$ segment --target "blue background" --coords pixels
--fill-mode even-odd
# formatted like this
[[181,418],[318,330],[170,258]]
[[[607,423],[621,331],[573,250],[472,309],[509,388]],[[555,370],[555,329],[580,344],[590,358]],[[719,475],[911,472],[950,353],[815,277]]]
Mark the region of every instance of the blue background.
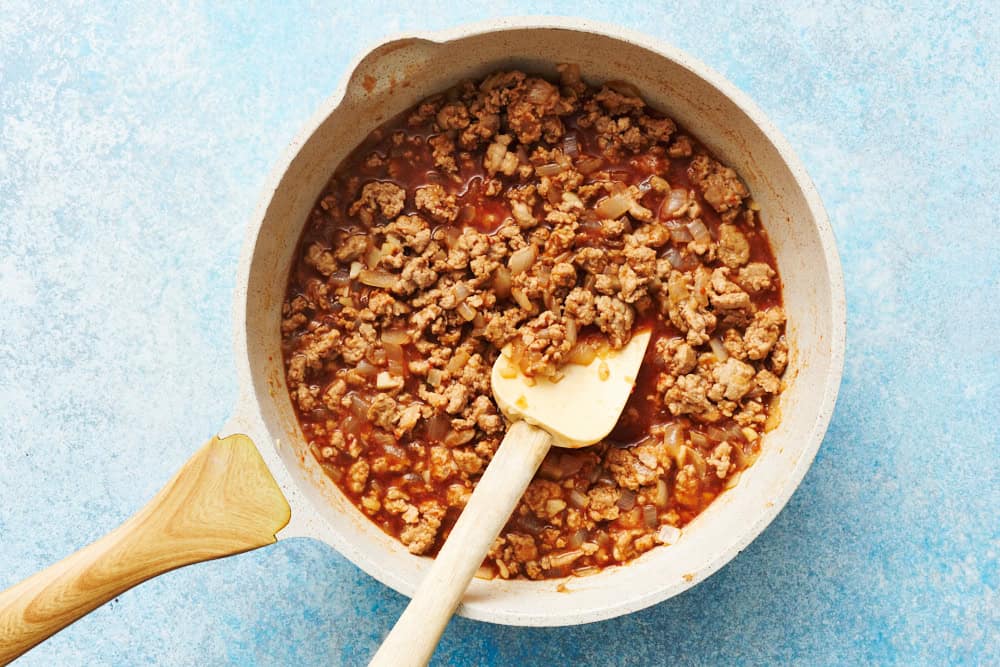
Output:
[[[801,155],[829,210],[844,265],[850,316],[846,372],[835,417],[815,463],[793,499],[768,530],[721,572],[682,596],[626,618],[575,628],[520,629],[453,620],[434,661],[440,664],[666,664],[771,663],[996,664],[1000,659],[998,424],[1000,297],[997,142],[1000,77],[997,4],[910,3],[818,4],[599,2],[408,3],[404,10],[379,2],[256,5],[249,8],[155,3],[99,8],[95,4],[4,1],[0,21],[0,589],[105,533],[143,504],[228,416],[237,391],[231,352],[230,302],[243,233],[266,175],[294,134],[343,77],[347,63],[385,35],[507,15],[548,12],[617,22],[674,43],[721,72],[758,102]],[[121,596],[23,658],[24,665],[362,664],[403,608],[405,599],[369,578],[323,543],[296,539],[267,549],[170,573]]]

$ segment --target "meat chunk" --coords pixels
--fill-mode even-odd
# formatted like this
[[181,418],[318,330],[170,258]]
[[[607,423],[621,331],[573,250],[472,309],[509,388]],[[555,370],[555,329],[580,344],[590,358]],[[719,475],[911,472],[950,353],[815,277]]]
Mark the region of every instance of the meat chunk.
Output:
[[403,209],[405,202],[405,190],[394,183],[374,181],[363,186],[359,199],[352,204],[349,210],[350,215],[358,215],[367,224],[372,224],[375,213],[380,213],[383,218],[388,220],[396,217]]
[[692,181],[701,189],[704,199],[717,211],[722,213],[741,205],[743,199],[749,196],[749,192],[734,170],[725,166],[706,155],[702,154],[695,157],[691,162],[688,173]]
[[750,246],[745,236],[736,225],[725,223],[719,226],[719,234],[718,257],[723,264],[732,269],[736,269],[745,264],[749,260],[750,252]]
[[755,314],[754,319],[747,328],[743,338],[748,358],[754,360],[764,359],[770,352],[780,336],[785,320],[784,311],[778,307],[773,307]]
[[725,362],[714,367],[712,371],[715,382],[709,394],[717,402],[723,398],[733,401],[738,401],[752,388],[755,371],[753,367],[730,356]]
[[455,196],[447,193],[441,185],[433,184],[417,188],[415,196],[415,205],[420,210],[426,211],[431,217],[440,222],[454,222],[458,214],[458,207]]
[[775,276],[775,272],[768,264],[761,262],[753,262],[741,268],[735,282],[746,291],[751,294],[755,294],[770,290],[773,285],[773,280]]
[[613,348],[622,348],[630,339],[635,315],[632,307],[617,298],[602,295],[595,298],[596,313],[595,322],[602,332],[606,334]]
[[445,513],[445,509],[439,502],[431,500],[421,504],[419,508],[419,518],[414,522],[409,522],[400,533],[400,539],[411,553],[419,555],[425,553],[433,544]]

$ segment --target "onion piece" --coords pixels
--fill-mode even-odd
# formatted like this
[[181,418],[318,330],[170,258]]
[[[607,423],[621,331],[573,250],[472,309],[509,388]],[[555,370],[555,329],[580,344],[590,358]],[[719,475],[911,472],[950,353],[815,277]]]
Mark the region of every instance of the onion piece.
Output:
[[657,509],[652,505],[646,505],[642,507],[643,517],[643,521],[647,528],[655,528],[659,523],[659,519]]
[[348,435],[352,435],[356,437],[360,437],[364,420],[353,415],[349,415],[341,421],[339,426],[342,432]]
[[462,301],[456,308],[456,312],[466,321],[472,321],[476,317],[478,313],[476,309],[472,307],[466,302]]
[[498,299],[506,298],[510,295],[511,283],[511,272],[507,267],[501,266],[496,269],[493,276],[493,289]]
[[683,255],[674,247],[670,247],[665,251],[664,256],[670,263],[673,268],[680,270],[684,263]]
[[568,494],[568,503],[573,507],[579,509],[585,508],[589,502],[588,496],[577,489],[573,487]]
[[701,219],[695,219],[690,221],[687,226],[695,242],[700,243],[709,243],[711,240],[711,234]]
[[602,198],[597,204],[594,209],[595,213],[600,217],[606,219],[617,219],[629,211],[631,207],[632,201],[630,197],[623,193],[619,193]]
[[708,440],[705,434],[695,430],[691,430],[689,434],[690,439],[692,444],[697,447],[704,447],[708,445]]
[[567,356],[567,362],[578,365],[585,366],[589,365],[597,357],[597,349],[593,344],[587,341],[578,341],[574,347],[570,351]]
[[546,163],[535,168],[536,174],[543,177],[547,177],[556,176],[567,169],[564,165],[557,163]]
[[408,344],[411,340],[410,334],[406,330],[398,329],[388,329],[382,331],[380,336],[383,343],[390,343],[400,345]]
[[657,481],[657,486],[655,498],[655,506],[662,508],[666,507],[669,501],[669,493],[665,479],[659,478]]
[[599,170],[604,164],[603,158],[599,157],[593,157],[589,156],[579,160],[576,164],[577,171],[584,175],[588,175]]
[[535,307],[531,300],[527,296],[521,288],[511,288],[511,295],[517,304],[523,309],[530,312],[534,312]]
[[575,346],[578,333],[576,320],[571,317],[566,317],[566,333],[565,340],[570,347]]
[[333,272],[328,279],[329,284],[334,287],[343,287],[349,284],[352,277],[347,269],[341,268]]
[[441,442],[450,430],[451,419],[446,415],[441,413],[436,413],[426,422],[426,436],[429,440]]
[[680,529],[674,526],[668,525],[663,525],[658,530],[655,537],[658,542],[665,545],[670,545],[676,543],[682,534]]
[[365,263],[369,269],[374,269],[378,264],[382,256],[381,249],[371,246],[364,255]]
[[715,336],[710,338],[709,343],[713,353],[719,362],[725,362],[729,356],[728,352],[719,338]]
[[355,371],[360,375],[364,377],[374,377],[378,373],[378,368],[365,359],[362,359],[355,368]]
[[580,547],[583,543],[587,541],[588,533],[586,529],[580,529],[575,532],[571,537],[569,541],[569,546],[574,549]]
[[427,382],[433,387],[439,387],[443,381],[444,371],[437,368],[430,368],[427,374]]
[[563,141],[563,150],[564,154],[570,157],[575,157],[579,155],[579,147],[578,138],[575,132],[570,132],[565,134]]
[[381,271],[361,270],[358,276],[358,280],[363,284],[378,288],[387,289],[391,287],[396,281],[396,277],[392,274]]
[[371,404],[365,399],[355,393],[350,393],[350,409],[351,415],[363,420],[367,418],[367,412]]
[[538,250],[536,246],[531,244],[512,253],[508,261],[508,265],[511,275],[515,276],[530,268],[537,258]]
[[688,191],[681,189],[672,189],[663,200],[658,211],[658,216],[661,220],[679,217],[684,212],[688,205]]
[[447,372],[454,374],[462,370],[465,366],[471,357],[470,353],[465,349],[463,348],[454,353],[446,367]]
[[631,510],[635,506],[636,498],[635,492],[629,489],[623,489],[619,499],[617,502],[617,506],[621,509],[627,511]]
[[472,293],[468,286],[463,282],[459,282],[454,286],[453,290],[452,290],[456,300],[456,303],[461,303]]
[[387,342],[383,342],[383,348],[386,353],[388,369],[393,375],[403,376],[405,367],[405,354],[403,348],[400,344]]
[[351,263],[349,271],[349,278],[353,280],[357,278],[364,266],[361,262],[355,261]]
[[708,437],[712,440],[716,442],[722,442],[728,440],[728,434],[723,430],[711,424],[706,431]]
[[582,550],[574,549],[558,555],[549,555],[549,562],[552,569],[568,566],[584,555]]

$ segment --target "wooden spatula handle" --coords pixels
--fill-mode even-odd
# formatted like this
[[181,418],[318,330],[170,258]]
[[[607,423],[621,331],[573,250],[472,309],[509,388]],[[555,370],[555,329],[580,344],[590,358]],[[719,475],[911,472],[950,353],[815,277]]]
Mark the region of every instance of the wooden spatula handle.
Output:
[[8,662],[102,604],[147,579],[185,565],[251,550],[274,542],[276,533],[289,522],[290,508],[253,443],[247,436],[236,435],[224,439],[212,438],[145,507],[110,534],[0,594],[0,665]]
[[401,667],[423,665],[429,661],[442,634],[465,591],[500,531],[504,526],[551,446],[551,435],[522,421],[513,423],[428,572],[405,610],[377,652],[370,665],[380,667]]

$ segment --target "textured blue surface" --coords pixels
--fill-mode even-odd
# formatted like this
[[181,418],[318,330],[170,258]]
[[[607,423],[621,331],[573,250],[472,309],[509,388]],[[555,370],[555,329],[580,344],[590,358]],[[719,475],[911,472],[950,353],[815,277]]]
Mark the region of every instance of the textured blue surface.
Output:
[[[236,397],[229,315],[239,245],[264,177],[296,131],[339,82],[349,61],[386,33],[436,28],[492,16],[548,12],[614,21],[670,41],[717,69],[758,102],[801,155],[830,212],[844,264],[850,314],[846,373],[835,417],[815,464],[786,509],[760,538],[713,578],[677,598],[625,618],[571,629],[517,629],[453,620],[434,661],[439,664],[647,664],[780,663],[987,664],[1000,662],[998,426],[994,404],[1000,391],[1000,231],[997,226],[1000,23],[995,3],[821,3],[793,8],[742,0],[726,10],[720,3],[497,2],[489,6],[412,2],[402,11],[374,1],[229,9],[153,3],[101,10],[94,3],[4,2],[0,16],[0,589],[103,534],[140,506],[227,417]],[[23,658],[24,665],[362,664],[402,609],[405,599],[375,582],[322,543],[296,539],[264,550],[167,574],[123,595]]]

